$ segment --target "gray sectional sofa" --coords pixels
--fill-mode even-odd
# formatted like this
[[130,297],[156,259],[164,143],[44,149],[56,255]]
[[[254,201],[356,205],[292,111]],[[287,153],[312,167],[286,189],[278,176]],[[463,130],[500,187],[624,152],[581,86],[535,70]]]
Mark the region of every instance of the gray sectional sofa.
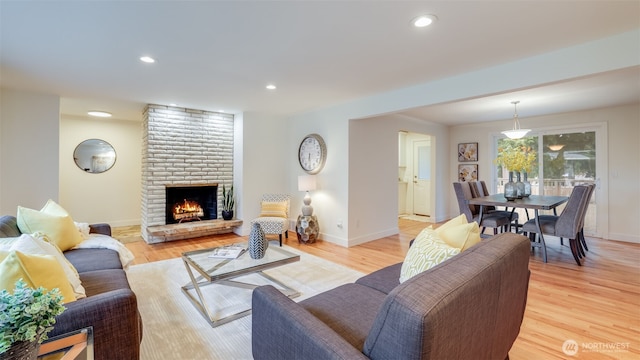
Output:
[[392,265],[361,278],[354,283],[344,285],[296,303],[272,286],[263,286],[254,290],[252,301],[252,351],[255,359],[437,359],[508,359],[508,353],[518,335],[525,310],[530,272],[528,268],[530,244],[526,237],[512,233],[503,233],[485,240],[430,269],[400,284],[399,280],[401,264]]
[[[94,359],[99,360],[134,360],[140,358],[140,344],[142,337],[142,321],[138,310],[136,296],[130,288],[128,280],[117,252],[109,249],[76,249],[64,252],[65,257],[72,263],[79,273],[82,284],[85,289],[87,297],[65,304],[66,310],[57,317],[55,327],[48,335],[52,337],[90,326],[93,326],[94,348]],[[21,233],[18,227],[14,216],[1,216],[0,221],[0,237],[19,237]],[[111,227],[107,224],[90,225],[90,232],[111,235]]]

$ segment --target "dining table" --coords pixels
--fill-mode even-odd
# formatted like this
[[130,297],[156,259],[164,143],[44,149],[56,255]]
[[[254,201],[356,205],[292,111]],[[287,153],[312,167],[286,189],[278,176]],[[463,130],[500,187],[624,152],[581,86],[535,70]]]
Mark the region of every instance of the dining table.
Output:
[[471,205],[480,205],[478,220],[478,224],[482,222],[482,218],[485,206],[503,206],[507,208],[514,208],[510,211],[513,213],[516,208],[530,209],[534,210],[534,218],[539,238],[538,242],[532,242],[532,246],[542,248],[544,262],[547,263],[547,257],[546,246],[543,246],[544,242],[544,236],[540,225],[539,214],[539,210],[552,210],[555,216],[557,213],[556,208],[560,205],[568,201],[568,196],[544,195],[533,195],[516,199],[509,200],[501,193],[468,199],[467,203]]

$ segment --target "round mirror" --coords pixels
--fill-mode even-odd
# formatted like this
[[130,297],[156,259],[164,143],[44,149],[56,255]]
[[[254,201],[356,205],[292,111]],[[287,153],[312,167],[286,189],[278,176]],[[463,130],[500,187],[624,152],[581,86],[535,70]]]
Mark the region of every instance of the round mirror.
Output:
[[74,150],[74,161],[79,168],[85,172],[90,173],[101,173],[107,171],[115,164],[116,158],[116,154],[114,149],[111,144],[103,140],[97,139],[89,139],[80,143]]

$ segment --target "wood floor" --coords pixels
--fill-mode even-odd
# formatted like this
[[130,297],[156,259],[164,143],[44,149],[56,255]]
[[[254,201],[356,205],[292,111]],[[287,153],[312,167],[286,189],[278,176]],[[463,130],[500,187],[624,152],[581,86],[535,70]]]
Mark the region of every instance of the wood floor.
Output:
[[[640,359],[640,244],[636,244],[587,238],[589,249],[583,267],[576,266],[568,246],[561,246],[558,240],[552,238],[547,241],[548,263],[542,262],[539,250],[532,252],[530,263],[531,275],[526,312],[519,336],[510,352],[510,360],[537,359]],[[400,234],[387,237],[358,246],[347,248],[321,241],[308,245],[298,243],[294,233],[284,243],[294,248],[365,273],[402,261],[408,249],[408,244],[427,224],[415,221],[399,219]],[[130,241],[126,245],[136,256],[135,264],[179,257],[182,252],[195,249],[206,248],[246,240],[233,234],[218,235],[206,238],[149,245],[142,241],[135,241],[135,229],[120,228],[114,230],[114,238],[125,237]],[[571,344],[571,340],[577,344],[575,355],[569,355],[572,348],[566,348],[569,354],[563,352],[563,343]]]

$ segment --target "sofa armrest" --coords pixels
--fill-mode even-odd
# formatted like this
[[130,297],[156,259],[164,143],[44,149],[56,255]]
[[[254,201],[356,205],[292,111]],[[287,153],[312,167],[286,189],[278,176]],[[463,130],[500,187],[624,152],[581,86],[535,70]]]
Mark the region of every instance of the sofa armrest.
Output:
[[101,234],[109,236],[111,236],[111,228],[109,224],[105,223],[100,223],[96,224],[91,224],[89,225],[90,229],[90,233],[94,233]]
[[252,299],[252,350],[254,359],[351,359],[368,359],[360,350],[355,348],[324,323],[271,285],[257,287],[253,292]]
[[63,334],[93,325],[94,339],[94,355],[96,360],[103,359],[111,360],[116,359],[128,360],[139,359],[140,347],[140,342],[142,338],[142,327],[141,320],[137,307],[137,300],[135,294],[129,289],[118,289],[84,298],[65,304],[66,310],[56,318],[56,323],[53,330],[49,333],[49,337]]

